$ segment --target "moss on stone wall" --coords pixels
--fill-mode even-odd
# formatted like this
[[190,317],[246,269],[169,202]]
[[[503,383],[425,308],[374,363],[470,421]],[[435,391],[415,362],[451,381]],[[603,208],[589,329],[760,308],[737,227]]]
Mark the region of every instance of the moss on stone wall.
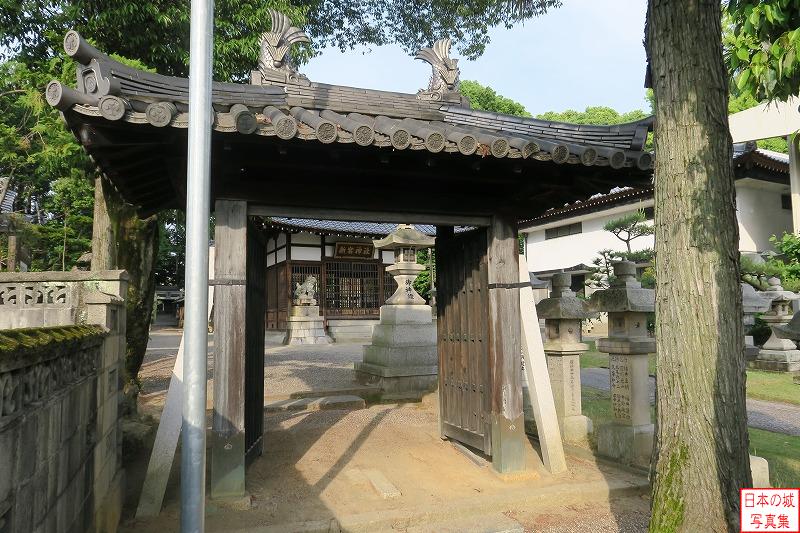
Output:
[[94,325],[72,325],[66,326],[15,329],[11,330],[0,330],[0,364],[9,359],[23,357],[30,358],[45,355],[53,350],[57,345],[59,349],[68,349],[95,340],[99,343],[106,335],[102,327]]

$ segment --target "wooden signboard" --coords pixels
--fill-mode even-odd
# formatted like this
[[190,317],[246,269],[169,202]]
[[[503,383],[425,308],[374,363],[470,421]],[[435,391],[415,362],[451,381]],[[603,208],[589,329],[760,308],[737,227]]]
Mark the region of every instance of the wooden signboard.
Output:
[[372,259],[374,255],[374,247],[372,243],[359,243],[337,242],[335,245],[334,257],[342,259]]

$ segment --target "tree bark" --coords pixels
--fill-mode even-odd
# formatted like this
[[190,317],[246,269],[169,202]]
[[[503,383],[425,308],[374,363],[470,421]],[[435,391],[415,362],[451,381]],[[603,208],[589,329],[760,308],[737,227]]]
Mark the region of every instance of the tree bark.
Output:
[[156,265],[158,246],[158,224],[156,215],[140,220],[134,206],[122,202],[117,192],[103,178],[97,177],[95,184],[95,198],[92,249],[92,270],[125,269],[130,277],[126,299],[127,318],[126,323],[125,395],[128,409],[135,410],[135,398],[139,391],[138,373],[141,367],[148,342],[155,290],[154,270]]
[[656,319],[657,363],[656,425],[650,531],[739,531],[739,488],[751,486],[746,419],[741,292],[739,284],[739,255],[731,140],[727,121],[728,81],[722,58],[719,0],[648,0],[646,39],[651,79],[655,96],[655,142],[657,155],[655,173]]

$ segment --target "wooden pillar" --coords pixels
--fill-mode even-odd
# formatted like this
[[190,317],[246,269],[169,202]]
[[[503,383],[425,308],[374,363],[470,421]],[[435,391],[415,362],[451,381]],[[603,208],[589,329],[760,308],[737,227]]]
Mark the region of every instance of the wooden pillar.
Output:
[[489,376],[491,385],[492,459],[493,467],[497,472],[506,473],[521,471],[525,468],[526,437],[524,430],[524,420],[521,375],[521,334],[517,227],[515,219],[502,216],[493,216],[487,234],[489,306]]
[[247,205],[245,201],[217,200],[215,206],[216,225],[215,230],[214,313],[214,374],[213,399],[214,403],[211,444],[211,498],[237,498],[245,495],[245,360],[246,286],[247,230]]
[[112,212],[116,215],[119,208],[119,202],[112,187],[102,176],[97,176],[95,180],[92,240],[92,251],[91,270],[103,270],[117,268],[116,235],[114,228],[114,223],[111,218]]

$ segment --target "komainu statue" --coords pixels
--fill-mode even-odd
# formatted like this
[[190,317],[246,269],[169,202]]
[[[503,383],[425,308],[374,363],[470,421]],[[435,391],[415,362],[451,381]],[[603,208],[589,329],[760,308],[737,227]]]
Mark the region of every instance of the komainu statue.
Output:
[[459,88],[459,75],[458,60],[449,57],[451,41],[448,37],[437,41],[429,48],[424,48],[418,51],[415,58],[428,62],[432,68],[432,73],[427,90],[419,90],[418,99],[433,100],[440,100],[446,93],[457,93]]
[[[306,278],[302,284],[297,283],[294,292],[295,301],[301,304],[307,304],[307,302],[315,301],[315,299],[317,292],[317,277],[311,275]],[[315,305],[313,303],[309,305]]]

